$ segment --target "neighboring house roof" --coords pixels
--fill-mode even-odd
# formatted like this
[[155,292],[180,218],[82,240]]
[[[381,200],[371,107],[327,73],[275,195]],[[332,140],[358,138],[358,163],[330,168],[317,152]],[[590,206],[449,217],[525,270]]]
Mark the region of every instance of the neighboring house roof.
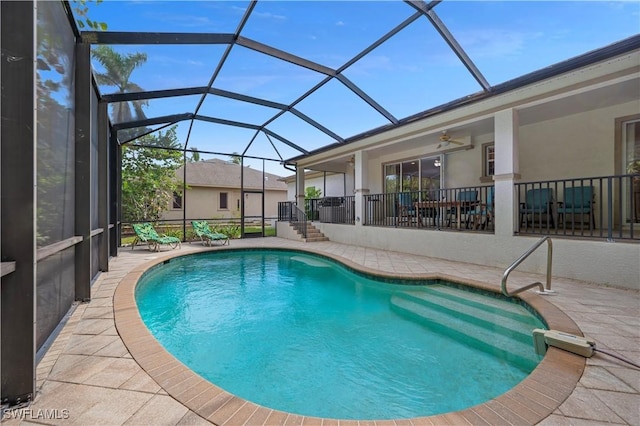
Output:
[[[210,160],[191,162],[187,164],[186,173],[186,183],[190,186],[222,187],[227,188],[241,188],[241,165],[218,159],[210,159]],[[263,187],[263,174],[261,170],[256,170],[249,167],[244,167],[244,188],[261,190]],[[287,191],[287,185],[281,181],[281,177],[277,175],[264,172],[264,186],[265,190],[276,190]],[[182,166],[176,170],[176,174],[182,181],[183,177],[183,168]]]

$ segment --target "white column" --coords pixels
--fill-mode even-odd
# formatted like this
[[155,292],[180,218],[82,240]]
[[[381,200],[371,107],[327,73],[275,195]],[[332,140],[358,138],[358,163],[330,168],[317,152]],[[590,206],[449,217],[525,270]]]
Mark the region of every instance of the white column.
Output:
[[494,117],[495,151],[495,172],[494,176],[495,192],[495,232],[496,236],[511,237],[516,229],[518,213],[518,206],[515,205],[516,201],[514,184],[520,177],[518,173],[519,169],[518,144],[519,129],[518,112],[513,109],[508,109],[496,113]]
[[304,211],[305,189],[305,184],[304,167],[296,167],[296,201],[298,208]]
[[364,196],[369,194],[368,181],[368,153],[364,151],[357,151],[355,154],[355,184],[354,188],[355,196],[355,212],[356,220],[355,222],[356,226],[362,226],[365,216],[365,205]]

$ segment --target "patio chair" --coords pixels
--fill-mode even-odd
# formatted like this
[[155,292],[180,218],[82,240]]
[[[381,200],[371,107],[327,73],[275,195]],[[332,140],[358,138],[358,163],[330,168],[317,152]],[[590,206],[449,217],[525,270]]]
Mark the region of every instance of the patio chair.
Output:
[[[566,220],[567,216],[570,216],[571,222],[575,222],[576,215],[587,216],[587,221],[594,230],[595,226],[595,219],[593,209],[595,195],[593,186],[578,186],[578,187],[564,188],[564,201],[559,201],[557,210],[558,216],[558,222],[563,224],[566,229]],[[584,223],[581,219],[581,225]]]
[[539,216],[546,215],[546,221],[551,227],[555,227],[552,209],[553,199],[553,188],[534,188],[527,190],[524,203],[520,203],[520,224],[524,223],[528,223],[528,217],[530,214],[532,223],[537,213]]
[[[456,201],[460,202],[459,209],[460,207],[460,219],[462,223],[462,215],[467,215],[469,211],[477,207],[478,203],[478,191],[476,190],[459,191],[456,196]],[[452,219],[457,219],[457,213],[458,215],[457,207],[453,207],[447,210],[447,227],[451,226]],[[468,223],[468,219],[466,222]]]
[[404,222],[408,224],[412,223],[417,220],[417,211],[414,205],[412,198],[412,194],[408,192],[398,193],[397,213],[398,212],[399,223]]
[[131,225],[136,235],[132,244],[132,251],[138,242],[147,243],[150,251],[159,251],[162,244],[168,245],[171,249],[180,248],[181,246],[181,240],[178,238],[165,235],[159,235],[151,223],[140,223]]
[[479,227],[484,230],[493,221],[494,207],[495,209],[494,200],[495,186],[490,186],[487,191],[486,202],[478,205],[474,208],[466,213],[467,219],[466,225],[469,229],[470,222],[473,221],[473,228],[476,229]]
[[199,221],[195,220],[191,222],[192,226],[195,233],[200,239],[203,245],[211,246],[215,242],[221,242],[221,245],[229,244],[229,238],[227,235],[220,233],[211,230],[207,221]]

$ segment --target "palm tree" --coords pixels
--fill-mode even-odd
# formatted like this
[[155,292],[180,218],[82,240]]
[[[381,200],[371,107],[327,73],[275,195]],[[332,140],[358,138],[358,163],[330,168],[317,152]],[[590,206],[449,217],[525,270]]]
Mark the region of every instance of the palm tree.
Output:
[[[106,72],[102,73],[96,73],[95,77],[99,85],[113,86],[117,88],[116,93],[121,93],[140,92],[145,91],[138,85],[130,81],[131,74],[137,68],[146,62],[148,56],[144,53],[138,53],[122,55],[116,52],[109,46],[99,46],[92,50],[92,56],[105,68]],[[136,101],[112,103],[112,118],[115,123],[119,123],[144,119],[146,118],[142,108],[148,105],[148,100],[138,100]],[[134,113],[132,115],[132,106]]]

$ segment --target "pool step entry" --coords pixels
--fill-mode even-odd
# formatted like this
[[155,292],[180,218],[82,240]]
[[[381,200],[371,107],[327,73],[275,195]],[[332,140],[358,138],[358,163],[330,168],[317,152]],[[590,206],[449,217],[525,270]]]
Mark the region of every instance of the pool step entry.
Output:
[[541,359],[535,352],[532,343],[531,330],[538,327],[530,316],[521,312],[518,307],[469,292],[445,286],[430,286],[422,289],[397,292],[392,297],[390,302],[393,310],[399,314],[429,328],[431,331],[446,335],[479,350],[499,356],[527,371],[531,371]]
[[329,238],[327,237],[311,223],[307,221],[306,226],[307,226],[306,231],[307,238],[302,237],[303,233],[297,227],[292,224],[297,233],[303,241],[308,242],[329,241]]

